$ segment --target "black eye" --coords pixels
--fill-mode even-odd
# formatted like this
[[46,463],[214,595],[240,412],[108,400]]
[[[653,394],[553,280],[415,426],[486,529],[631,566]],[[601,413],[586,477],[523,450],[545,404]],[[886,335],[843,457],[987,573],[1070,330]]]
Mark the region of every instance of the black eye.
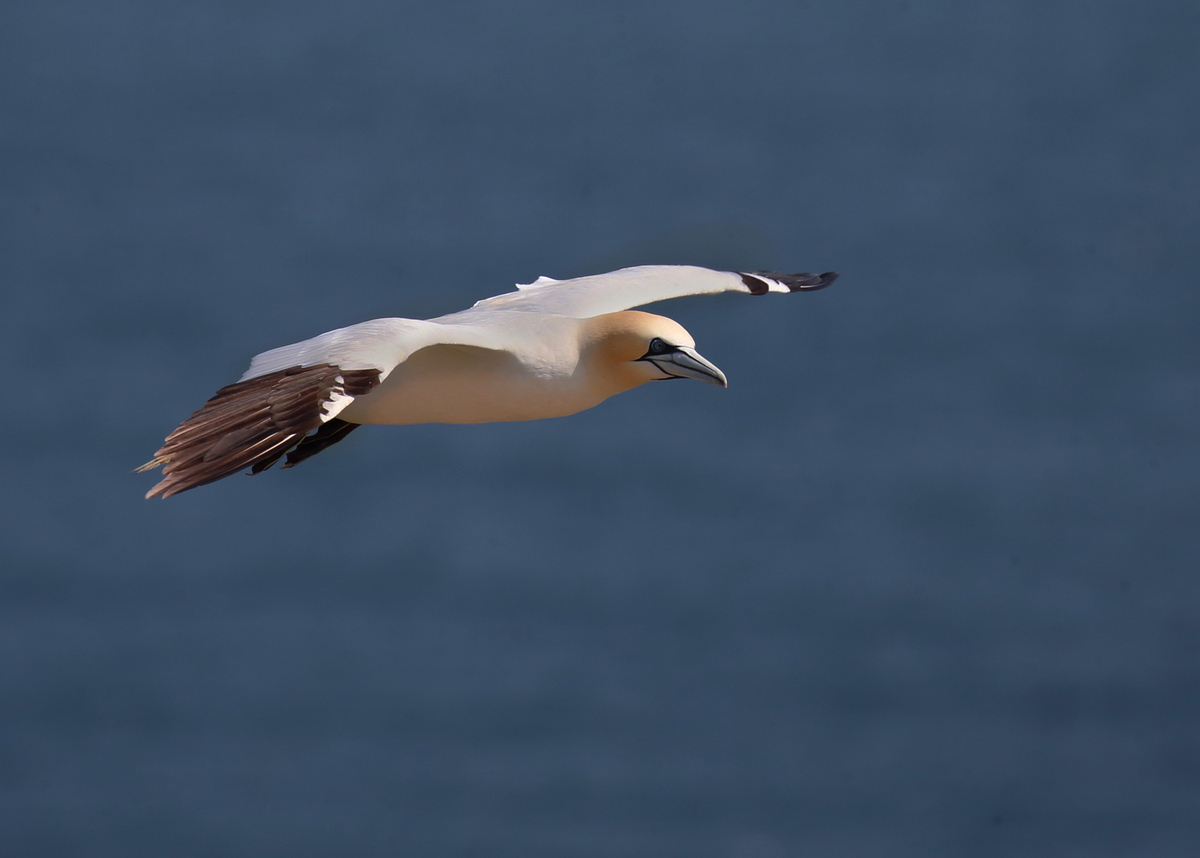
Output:
[[664,341],[659,338],[653,338],[649,345],[649,354],[661,354],[665,352],[670,348]]

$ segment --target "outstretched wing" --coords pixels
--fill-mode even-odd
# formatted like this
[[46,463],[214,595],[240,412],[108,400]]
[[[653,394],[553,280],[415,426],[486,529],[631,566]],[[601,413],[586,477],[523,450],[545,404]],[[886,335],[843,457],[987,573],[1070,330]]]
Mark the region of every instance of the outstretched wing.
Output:
[[335,417],[333,412],[380,383],[380,370],[342,370],[333,363],[307,367],[296,366],[226,386],[167,437],[153,459],[138,470],[163,466],[163,479],[148,492],[146,498],[165,497],[218,480],[250,466],[257,473],[273,464],[307,435]]
[[153,459],[137,470],[142,471],[162,466],[163,478],[145,497],[168,496],[221,479],[248,467],[258,474],[290,452],[287,465],[295,464],[345,437],[355,426],[336,417],[353,399],[370,391],[413,352],[453,336],[455,332],[444,326],[408,319],[379,319],[324,334],[309,340],[256,355],[243,379],[218,391],[205,405],[169,435]]
[[725,292],[741,292],[758,295],[774,292],[816,291],[830,285],[838,276],[838,272],[789,274],[769,272],[723,272],[692,266],[639,266],[602,274],[560,281],[544,277],[532,284],[518,286],[518,291],[497,296],[480,301],[471,309],[506,310],[546,313],[575,318],[588,318],[677,297]]

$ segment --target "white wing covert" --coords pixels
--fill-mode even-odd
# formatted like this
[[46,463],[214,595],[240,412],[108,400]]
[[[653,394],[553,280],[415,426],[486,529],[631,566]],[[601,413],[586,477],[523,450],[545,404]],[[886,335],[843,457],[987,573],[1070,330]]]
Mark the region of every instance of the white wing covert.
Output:
[[638,266],[603,274],[558,281],[543,276],[530,285],[518,285],[518,290],[480,301],[471,309],[506,310],[552,314],[574,318],[588,318],[678,297],[725,292],[742,292],[755,295],[819,290],[829,285],[838,277],[837,271],[820,274],[785,274],[770,272],[726,272],[691,266]]

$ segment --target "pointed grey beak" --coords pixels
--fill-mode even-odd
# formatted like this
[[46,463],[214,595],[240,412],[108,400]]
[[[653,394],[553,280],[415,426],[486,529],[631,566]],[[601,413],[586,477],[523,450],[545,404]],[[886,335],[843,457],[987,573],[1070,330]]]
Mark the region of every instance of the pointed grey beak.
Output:
[[695,379],[708,383],[727,387],[727,379],[721,370],[691,348],[680,346],[665,354],[645,358],[666,374],[673,377]]

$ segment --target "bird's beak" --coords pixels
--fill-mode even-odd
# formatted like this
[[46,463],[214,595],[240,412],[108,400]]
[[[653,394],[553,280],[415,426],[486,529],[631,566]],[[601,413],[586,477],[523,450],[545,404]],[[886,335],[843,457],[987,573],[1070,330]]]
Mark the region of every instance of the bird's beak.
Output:
[[645,358],[668,376],[680,378],[690,378],[727,388],[727,378],[721,370],[691,348],[680,346],[665,354]]

